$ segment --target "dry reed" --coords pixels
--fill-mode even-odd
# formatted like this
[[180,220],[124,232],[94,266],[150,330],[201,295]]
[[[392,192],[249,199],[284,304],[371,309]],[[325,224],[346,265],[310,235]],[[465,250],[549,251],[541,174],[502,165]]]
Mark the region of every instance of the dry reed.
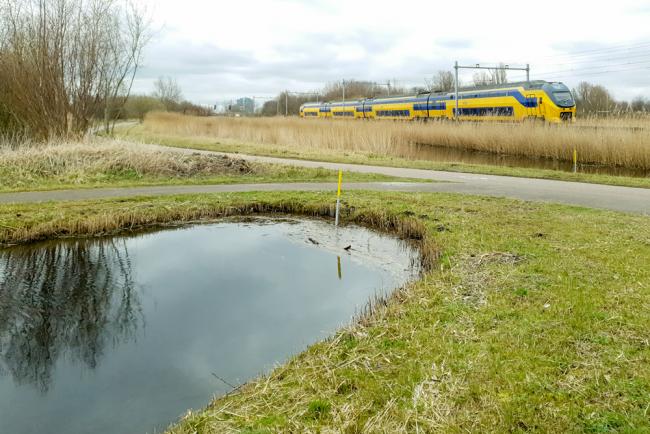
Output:
[[152,113],[145,119],[144,128],[148,133],[215,138],[284,148],[301,152],[358,152],[376,155],[399,156],[404,153],[404,149],[416,145],[426,145],[535,158],[546,158],[570,162],[575,148],[582,163],[650,169],[650,122],[647,118],[613,121],[586,120],[570,125],[551,125],[532,123],[515,124],[511,123],[485,123],[356,121],[286,118],[249,118],[193,117],[167,113]]
[[40,179],[74,179],[76,183],[81,183],[86,179],[99,174],[115,176],[129,174],[135,177],[147,176],[176,177],[209,176],[250,173],[255,170],[250,164],[243,160],[214,155],[185,155],[176,153],[146,149],[133,144],[102,140],[98,140],[82,143],[50,143],[42,145],[21,146],[13,148],[5,147],[0,149],[0,186],[12,186],[19,182],[23,183]]

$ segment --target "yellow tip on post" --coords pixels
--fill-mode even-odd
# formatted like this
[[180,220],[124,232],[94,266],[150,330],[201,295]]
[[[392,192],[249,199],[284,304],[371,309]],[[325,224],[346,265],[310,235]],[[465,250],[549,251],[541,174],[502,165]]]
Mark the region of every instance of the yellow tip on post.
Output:
[[338,188],[337,197],[340,197],[341,195],[342,176],[343,173],[342,170],[339,170],[338,184]]

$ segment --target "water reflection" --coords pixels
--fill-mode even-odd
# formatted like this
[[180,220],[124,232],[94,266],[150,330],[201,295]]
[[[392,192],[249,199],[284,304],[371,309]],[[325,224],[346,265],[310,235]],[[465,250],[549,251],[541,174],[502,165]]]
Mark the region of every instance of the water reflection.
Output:
[[281,362],[345,324],[372,299],[399,286],[415,274],[417,254],[397,240],[361,228],[343,227],[334,232],[332,225],[316,221],[253,221],[192,226],[142,235],[90,241],[53,242],[0,250],[0,365],[4,374],[0,378],[0,432],[20,433],[62,432],[67,433],[159,432],[189,409],[204,407],[214,397]]
[[[399,157],[415,160],[425,160],[450,163],[456,163],[531,168],[570,172],[574,169],[571,161],[562,161],[546,158],[530,158],[526,157],[466,150],[423,144],[398,145],[396,152]],[[643,177],[650,177],[650,171],[643,169],[614,166],[579,164],[578,171],[584,173],[600,174],[618,176]]]
[[341,257],[339,256],[337,256],[337,275],[339,280],[343,279],[342,278],[341,260]]
[[0,251],[0,355],[2,374],[9,374],[17,384],[33,384],[45,393],[50,387],[53,368],[61,357],[70,357],[92,369],[98,365],[107,348],[135,337],[137,330],[143,323],[140,301],[132,275],[130,259],[124,240],[110,240],[102,242],[82,241],[47,244],[38,248],[17,248]]

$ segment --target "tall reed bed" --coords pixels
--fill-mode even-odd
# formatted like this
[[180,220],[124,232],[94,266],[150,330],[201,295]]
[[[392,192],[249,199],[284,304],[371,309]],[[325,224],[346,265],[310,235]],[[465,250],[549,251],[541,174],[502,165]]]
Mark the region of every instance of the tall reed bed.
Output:
[[151,113],[145,119],[144,128],[151,133],[217,138],[278,147],[307,152],[347,151],[383,155],[399,156],[407,146],[426,145],[535,158],[545,158],[570,161],[575,148],[582,163],[650,169],[650,118],[634,119],[628,123],[623,120],[613,121],[591,119],[569,125],[550,125],[539,123],[484,123],[439,121],[426,123],[414,122],[306,119],[292,118],[251,118],[195,117],[169,113]]

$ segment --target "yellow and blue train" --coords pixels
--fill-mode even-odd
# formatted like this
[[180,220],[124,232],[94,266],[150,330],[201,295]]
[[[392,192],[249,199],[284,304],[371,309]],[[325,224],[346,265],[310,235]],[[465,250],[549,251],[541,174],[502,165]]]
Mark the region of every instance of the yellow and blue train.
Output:
[[456,111],[455,92],[441,92],[421,93],[416,95],[373,98],[358,100],[302,104],[300,108],[300,116],[306,118],[362,119],[415,120],[442,119],[451,119],[481,121],[508,121],[541,120],[548,122],[570,122],[575,120],[576,106],[570,90],[561,82],[534,81],[458,89],[458,111]]

